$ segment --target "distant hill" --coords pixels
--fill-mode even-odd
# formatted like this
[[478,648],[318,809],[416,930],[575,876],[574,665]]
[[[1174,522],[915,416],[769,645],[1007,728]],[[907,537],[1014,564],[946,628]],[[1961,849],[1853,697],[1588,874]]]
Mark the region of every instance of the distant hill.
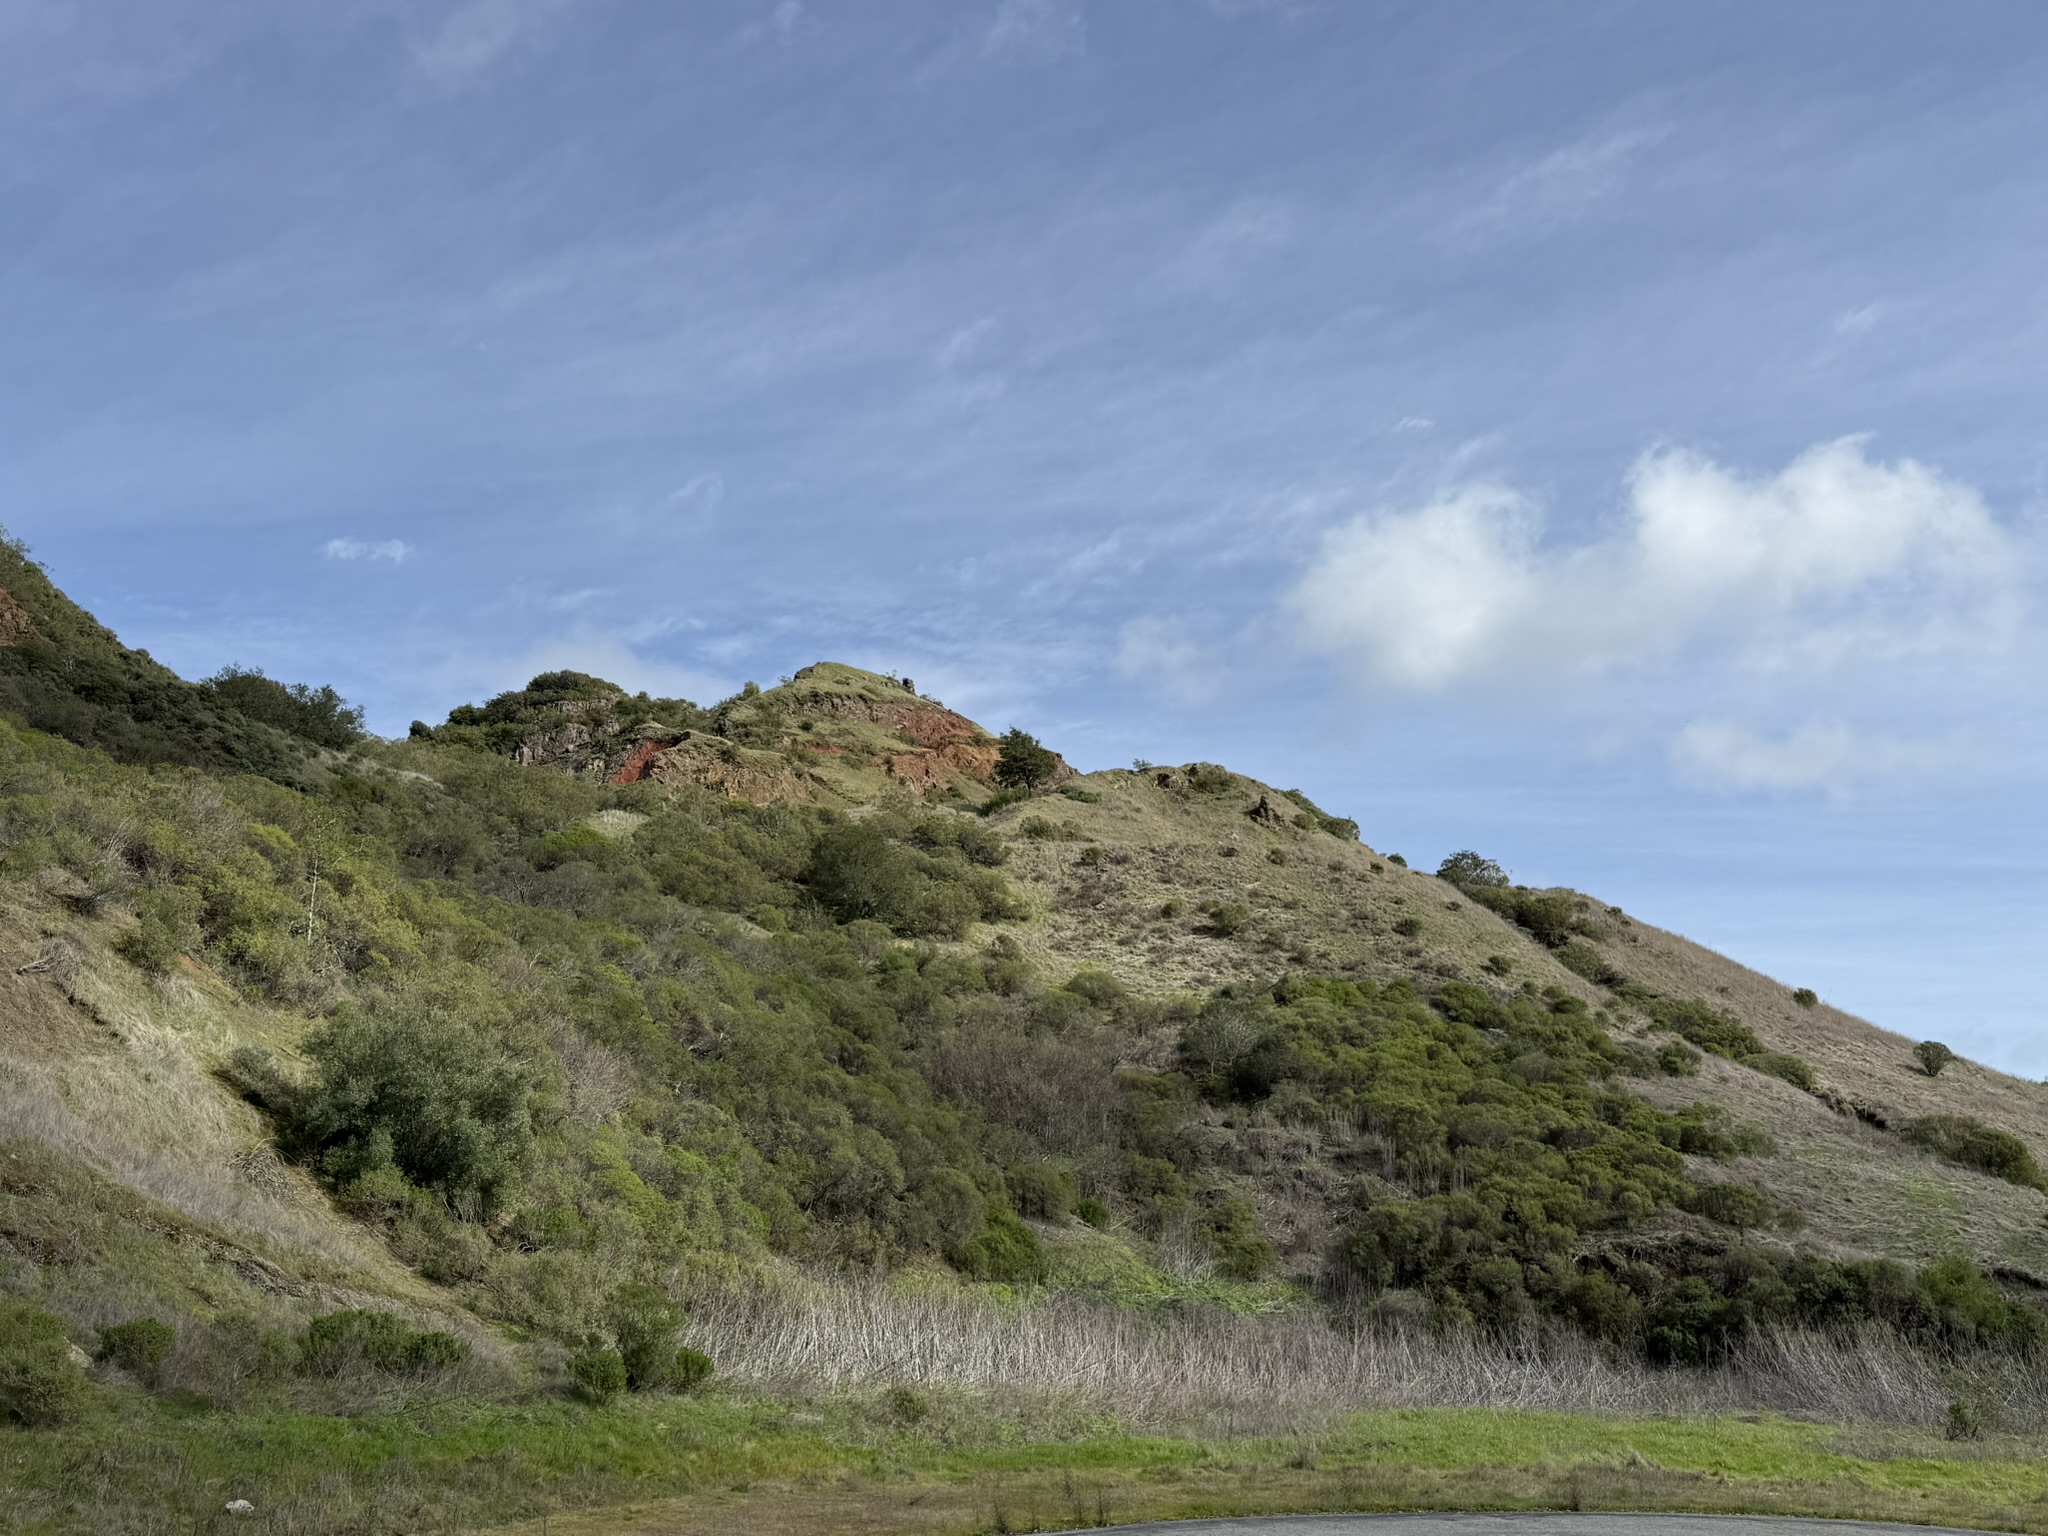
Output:
[[1886,1328],[1924,1348],[2025,1346],[2046,1337],[2048,1092],[1966,1061],[1950,1061],[1578,892],[1514,888],[1479,855],[1416,872],[1304,795],[1203,762],[1081,773],[1019,731],[993,732],[895,678],[825,661],[712,705],[644,696],[568,671],[377,742],[334,694],[229,671],[194,685],[122,645],[9,545],[0,578],[0,1259],[7,1286],[79,1327],[141,1312],[178,1321],[184,1386],[225,1402],[294,1367],[267,1345],[338,1309],[390,1309],[499,1367],[561,1384],[576,1351],[629,1349],[646,1295],[795,1273],[917,1273],[929,1284],[1085,1295],[1114,1306],[1285,1310],[1498,1336],[1562,1329],[1657,1363],[1710,1363],[1777,1325]]

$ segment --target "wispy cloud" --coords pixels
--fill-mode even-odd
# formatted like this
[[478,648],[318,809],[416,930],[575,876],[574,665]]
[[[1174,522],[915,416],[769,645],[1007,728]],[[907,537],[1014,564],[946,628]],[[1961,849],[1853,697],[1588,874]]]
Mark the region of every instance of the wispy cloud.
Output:
[[334,538],[326,542],[321,551],[323,557],[329,560],[350,561],[381,561],[396,565],[401,564],[415,552],[413,547],[400,540],[366,541],[344,538]]
[[984,59],[1013,59],[1031,62],[1047,62],[1086,52],[1085,19],[1077,6],[1057,0],[1002,0],[981,42],[979,52]]
[[415,66],[430,80],[441,86],[459,86],[480,77],[509,52],[530,41],[576,4],[578,0],[465,0],[444,16],[439,25],[414,43],[412,51]]
[[1815,446],[1776,475],[1750,479],[1685,450],[1659,449],[1640,458],[1629,477],[1626,521],[1610,535],[1558,551],[1543,546],[1541,513],[1531,498],[1496,482],[1460,486],[1417,508],[1360,517],[1327,534],[1314,565],[1291,594],[1290,606],[1309,644],[1379,684],[1412,691],[1595,675],[1705,650],[1746,665],[1815,671],[1849,659],[1869,663],[2002,639],[2017,613],[2016,551],[1974,490],[1912,461],[1872,463],[1858,438]]
[[1952,745],[1861,733],[1840,722],[1812,723],[1776,737],[1730,722],[1695,722],[1681,731],[1672,746],[1672,763],[1686,779],[1710,787],[1748,790],[1819,791],[1840,799],[1863,790],[1935,775],[1953,767],[1961,755]]
[[1120,632],[1116,668],[1124,677],[1160,691],[1185,704],[1203,704],[1216,697],[1224,670],[1217,658],[1193,638],[1181,622],[1169,618],[1147,617],[1128,621]]
[[1663,127],[1636,127],[1609,131],[1576,140],[1511,173],[1494,187],[1490,194],[1454,222],[1454,232],[1467,237],[1495,234],[1542,234],[1575,218],[1621,189],[1638,159],[1669,135]]
[[1258,262],[1294,242],[1298,222],[1291,208],[1267,197],[1241,200],[1201,230],[1173,264],[1173,276],[1183,285],[1204,288],[1229,285]]
[[1876,302],[1839,314],[1832,323],[1836,337],[1849,338],[1863,335],[1872,330],[1881,317],[1882,307]]

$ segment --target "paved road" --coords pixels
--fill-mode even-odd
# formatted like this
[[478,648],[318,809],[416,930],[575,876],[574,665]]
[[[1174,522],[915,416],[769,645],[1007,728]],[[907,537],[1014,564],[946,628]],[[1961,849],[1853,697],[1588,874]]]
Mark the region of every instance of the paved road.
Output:
[[1902,1536],[1935,1536],[1946,1528],[1857,1521],[1714,1515],[1542,1512],[1274,1516],[1150,1523],[1110,1528],[1106,1536],[1302,1536]]

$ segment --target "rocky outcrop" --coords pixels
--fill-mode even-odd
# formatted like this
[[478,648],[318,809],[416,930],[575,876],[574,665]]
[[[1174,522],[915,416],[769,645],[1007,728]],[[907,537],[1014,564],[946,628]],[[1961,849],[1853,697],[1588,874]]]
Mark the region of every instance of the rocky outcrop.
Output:
[[29,615],[4,588],[0,588],[0,647],[11,647],[42,638]]

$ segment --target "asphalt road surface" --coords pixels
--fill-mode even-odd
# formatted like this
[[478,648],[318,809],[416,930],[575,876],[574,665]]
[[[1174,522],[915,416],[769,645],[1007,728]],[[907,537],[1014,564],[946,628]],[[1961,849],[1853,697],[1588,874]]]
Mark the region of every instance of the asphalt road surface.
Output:
[[1856,1521],[1772,1517],[1643,1513],[1502,1512],[1498,1513],[1339,1514],[1255,1517],[1150,1523],[1110,1528],[1110,1536],[1329,1536],[1906,1536],[1935,1536],[1948,1528]]

